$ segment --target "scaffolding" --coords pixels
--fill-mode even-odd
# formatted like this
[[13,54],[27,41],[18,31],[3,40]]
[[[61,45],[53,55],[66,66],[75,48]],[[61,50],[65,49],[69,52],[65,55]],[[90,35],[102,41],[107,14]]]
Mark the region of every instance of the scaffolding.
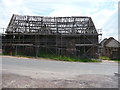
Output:
[[13,15],[4,34],[3,35],[3,46],[4,52],[10,53],[8,52],[14,52],[16,56],[18,54],[32,55],[37,57],[38,56],[45,54],[51,54],[60,56],[64,56],[82,58],[97,58],[98,56],[98,36],[102,34],[100,34],[98,33],[92,20],[91,17],[82,17],[78,16],[66,17],[53,17],[35,16],[17,15],[13,14]]

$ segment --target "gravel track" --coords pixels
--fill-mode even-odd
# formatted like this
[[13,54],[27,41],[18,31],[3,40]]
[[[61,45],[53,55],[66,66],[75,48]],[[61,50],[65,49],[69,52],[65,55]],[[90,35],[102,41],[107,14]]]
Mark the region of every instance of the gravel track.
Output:
[[16,74],[10,73],[6,73],[2,75],[3,80],[2,85],[3,88],[117,88],[118,86],[118,78],[117,76],[101,75],[81,75],[74,77],[64,79],[60,78],[62,79],[44,79],[39,77],[39,79],[33,78],[32,78],[29,76],[18,75]]

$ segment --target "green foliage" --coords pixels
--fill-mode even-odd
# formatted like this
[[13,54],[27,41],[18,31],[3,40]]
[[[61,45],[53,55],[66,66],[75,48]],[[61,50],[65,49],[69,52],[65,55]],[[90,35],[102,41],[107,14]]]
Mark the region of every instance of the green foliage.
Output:
[[[63,61],[76,62],[100,62],[100,61],[93,59],[86,59],[80,58],[82,59],[73,57],[62,56],[58,56],[53,54],[45,54],[47,53],[41,54],[42,53],[38,54],[37,57],[47,58],[49,59]],[[16,55],[15,52],[12,53],[13,57],[15,54],[16,56],[20,57],[24,57],[31,58],[35,57],[37,56],[28,56],[24,55],[20,53],[16,53],[18,54]],[[3,55],[10,55],[10,53],[3,53]]]
[[2,52],[2,55],[10,55],[10,53],[4,52]]
[[39,57],[41,57],[55,60],[67,61],[74,62],[99,62],[101,61],[90,59],[83,59],[70,57],[64,56],[60,56],[47,54],[42,54],[44,55],[39,55]]
[[115,59],[111,61],[116,61],[120,62],[120,59]]
[[100,56],[99,59],[106,60],[110,60],[110,58],[105,56]]
[[106,60],[116,61],[120,62],[120,59],[112,59],[108,57],[104,56],[100,56],[99,59]]
[[[8,52],[2,52],[2,55],[10,55],[10,53]],[[12,52],[12,56],[15,56],[15,52]]]

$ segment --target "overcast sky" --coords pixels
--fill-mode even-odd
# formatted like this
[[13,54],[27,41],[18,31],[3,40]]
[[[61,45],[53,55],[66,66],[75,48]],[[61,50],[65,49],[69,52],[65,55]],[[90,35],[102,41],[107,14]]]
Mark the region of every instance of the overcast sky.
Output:
[[[95,25],[96,29],[102,29],[102,39],[106,38],[113,37],[118,40],[118,0],[0,0],[0,28],[6,27],[4,28],[6,28],[9,22],[12,15],[12,14],[29,15],[46,16],[87,16],[92,17],[92,19]],[[1,33],[2,31],[2,29],[0,29]]]

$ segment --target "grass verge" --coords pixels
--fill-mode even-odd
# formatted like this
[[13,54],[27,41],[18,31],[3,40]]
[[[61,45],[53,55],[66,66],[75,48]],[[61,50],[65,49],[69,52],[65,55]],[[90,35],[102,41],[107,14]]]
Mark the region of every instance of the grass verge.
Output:
[[106,60],[110,60],[110,58],[105,56],[100,56],[99,59]]
[[104,56],[100,56],[99,59],[105,60],[116,61],[120,62],[120,59],[112,59],[108,57]]
[[76,62],[101,62],[95,59],[85,59],[81,58],[80,60],[80,58],[76,58],[64,56],[59,56],[55,55],[43,54],[45,55],[41,55],[38,57],[46,58],[50,59],[63,61]]
[[[38,58],[42,58],[49,59],[60,61],[64,61],[75,62],[102,62],[96,59],[90,59],[76,58],[64,56],[60,56],[48,54],[42,54],[37,56]],[[15,56],[19,57],[32,58],[36,58],[36,56],[32,56],[18,55],[12,55]],[[1,54],[4,55],[10,55],[8,54]]]

